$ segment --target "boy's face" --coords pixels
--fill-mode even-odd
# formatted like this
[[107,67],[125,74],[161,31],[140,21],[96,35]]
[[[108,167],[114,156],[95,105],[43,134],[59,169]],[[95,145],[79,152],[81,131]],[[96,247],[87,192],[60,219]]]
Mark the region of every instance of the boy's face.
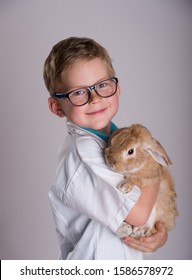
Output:
[[[91,100],[87,104],[78,107],[73,105],[68,99],[62,99],[58,100],[54,98],[49,98],[49,107],[51,111],[61,117],[66,116],[70,121],[79,126],[85,127],[101,131],[105,133],[109,133],[110,121],[115,115],[118,109],[119,103],[118,101],[120,93],[120,89],[119,85],[118,85],[116,94],[112,96],[107,98],[103,98],[97,95],[93,89],[91,92]],[[96,58],[88,61],[84,60],[76,61],[70,68],[66,70],[64,74],[65,87],[63,92],[66,93],[72,90],[84,87],[91,86],[101,81],[111,77],[109,74],[109,71],[104,61],[103,62],[100,58]]]

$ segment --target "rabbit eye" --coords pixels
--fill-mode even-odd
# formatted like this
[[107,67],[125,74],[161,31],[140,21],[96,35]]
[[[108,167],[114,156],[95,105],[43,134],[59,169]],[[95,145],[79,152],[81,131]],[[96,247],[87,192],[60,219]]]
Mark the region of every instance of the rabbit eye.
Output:
[[132,155],[134,153],[134,149],[130,149],[129,151],[128,149],[128,155]]

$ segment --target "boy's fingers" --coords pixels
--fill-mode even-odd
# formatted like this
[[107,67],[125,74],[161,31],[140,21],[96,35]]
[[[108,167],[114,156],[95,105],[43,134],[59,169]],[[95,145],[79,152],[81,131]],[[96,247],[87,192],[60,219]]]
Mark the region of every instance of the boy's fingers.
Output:
[[124,242],[135,249],[139,250],[145,253],[149,252],[153,252],[157,249],[164,245],[167,240],[167,232],[165,227],[162,223],[158,222],[156,225],[157,232],[152,235],[149,237],[142,237],[138,239],[128,236],[123,239]]
[[125,237],[124,240],[125,243],[129,245],[137,246],[142,247],[148,247],[149,245],[149,244],[153,242],[153,239],[149,238],[151,237],[144,238],[146,237],[137,239],[136,238],[130,237]]
[[153,242],[150,242],[150,240],[148,240],[144,242],[143,241],[128,237],[129,238],[124,238],[124,242],[128,245],[132,247],[137,250],[142,251],[140,252],[146,253],[154,251],[155,247],[154,249]]

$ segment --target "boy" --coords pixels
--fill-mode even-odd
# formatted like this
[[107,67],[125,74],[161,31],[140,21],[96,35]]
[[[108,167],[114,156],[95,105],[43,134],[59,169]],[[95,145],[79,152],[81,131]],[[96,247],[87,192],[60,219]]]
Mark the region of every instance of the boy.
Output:
[[123,221],[133,225],[143,225],[148,219],[159,190],[159,179],[149,184],[147,193],[145,187],[141,194],[136,186],[126,197],[116,187],[123,179],[122,175],[112,171],[107,166],[103,157],[103,150],[110,133],[118,128],[111,121],[118,110],[118,101],[120,93],[120,86],[107,51],[95,41],[88,38],[80,38],[72,37],[62,41],[55,45],[45,62],[44,71],[44,78],[46,86],[51,96],[48,101],[50,111],[60,117],[66,117],[68,133],[60,153],[56,177],[49,195],[59,240],[62,259],[142,259],[142,252],[152,251],[163,245],[167,238],[167,234],[162,224],[158,224],[158,232],[151,237],[138,240],[128,237],[122,240],[116,235],[116,231]]

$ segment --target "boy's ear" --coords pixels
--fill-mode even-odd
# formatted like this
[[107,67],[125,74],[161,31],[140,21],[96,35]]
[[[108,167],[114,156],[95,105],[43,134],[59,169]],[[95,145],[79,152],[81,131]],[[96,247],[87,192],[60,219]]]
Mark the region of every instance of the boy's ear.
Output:
[[117,94],[119,97],[121,89],[120,88],[120,82],[118,80],[117,90]]
[[48,105],[51,112],[56,115],[62,118],[66,116],[65,115],[62,109],[60,104],[57,99],[56,99],[52,97],[51,96],[48,100]]

